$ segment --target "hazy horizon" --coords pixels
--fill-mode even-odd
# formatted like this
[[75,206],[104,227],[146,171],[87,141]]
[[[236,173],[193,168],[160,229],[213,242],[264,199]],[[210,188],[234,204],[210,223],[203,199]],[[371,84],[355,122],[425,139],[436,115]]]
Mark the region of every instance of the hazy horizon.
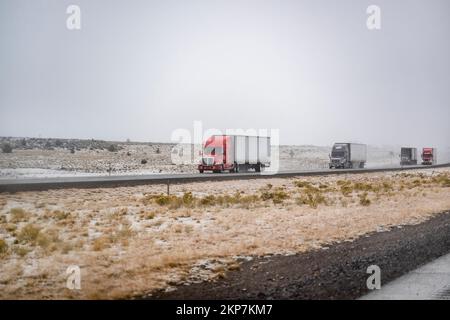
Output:
[[[204,128],[280,129],[280,144],[329,146],[336,141],[355,141],[377,146],[432,146],[448,149],[450,109],[450,21],[447,16],[450,11],[450,2],[443,0],[362,1],[358,0],[330,1],[255,1],[210,1],[200,0],[178,1],[98,1],[3,0],[0,7],[0,136],[15,136],[106,140],[169,143],[173,131],[180,128],[192,130],[194,121],[202,121]],[[371,31],[366,28],[366,7],[376,3],[381,9],[381,30]],[[81,7],[81,30],[68,30],[66,9],[71,3]]]

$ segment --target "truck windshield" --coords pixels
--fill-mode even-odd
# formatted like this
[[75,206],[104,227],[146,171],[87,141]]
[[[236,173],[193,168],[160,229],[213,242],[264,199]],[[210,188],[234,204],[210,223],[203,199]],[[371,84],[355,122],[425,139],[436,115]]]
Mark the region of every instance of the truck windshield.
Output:
[[206,146],[204,149],[204,154],[209,155],[222,155],[223,153],[223,148],[221,147],[210,146]]
[[341,158],[345,157],[345,152],[343,151],[333,150],[331,154],[332,157],[335,158]]

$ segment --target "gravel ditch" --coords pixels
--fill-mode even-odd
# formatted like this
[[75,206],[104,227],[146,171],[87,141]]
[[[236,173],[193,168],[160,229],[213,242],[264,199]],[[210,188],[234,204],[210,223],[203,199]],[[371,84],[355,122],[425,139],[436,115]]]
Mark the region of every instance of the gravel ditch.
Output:
[[335,244],[325,249],[320,249],[290,256],[276,256],[258,258],[242,263],[240,270],[228,272],[225,278],[214,282],[206,282],[178,287],[176,291],[166,292],[157,292],[146,299],[355,299],[367,293],[366,282],[368,275],[366,271],[368,266],[374,264],[381,268],[381,277],[382,285],[424,264],[450,252],[450,210],[437,215],[426,222],[416,225],[398,227],[389,231],[368,234],[352,242],[344,242]]

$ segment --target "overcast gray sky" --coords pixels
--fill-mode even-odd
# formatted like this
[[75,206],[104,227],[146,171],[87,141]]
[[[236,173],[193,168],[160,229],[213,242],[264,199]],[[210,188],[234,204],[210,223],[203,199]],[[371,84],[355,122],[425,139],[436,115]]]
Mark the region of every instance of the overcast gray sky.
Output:
[[[114,140],[169,141],[173,130],[179,128],[192,129],[194,120],[202,120],[204,128],[279,128],[281,143],[328,145],[337,140],[351,140],[380,145],[391,144],[448,146],[450,135],[450,0],[372,0],[321,0],[169,0],[149,1],[75,0],[67,1],[45,0],[0,0],[0,135],[109,139]],[[81,30],[70,31],[66,27],[66,9],[71,3],[81,7]],[[366,26],[367,8],[372,3],[381,7],[381,30],[369,31]]]

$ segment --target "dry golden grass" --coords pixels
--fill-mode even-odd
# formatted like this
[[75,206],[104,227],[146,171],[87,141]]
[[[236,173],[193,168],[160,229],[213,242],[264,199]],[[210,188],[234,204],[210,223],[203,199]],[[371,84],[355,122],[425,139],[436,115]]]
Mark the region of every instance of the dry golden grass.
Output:
[[[408,173],[386,173],[298,178],[279,178],[245,181],[194,183],[171,186],[171,196],[164,194],[166,186],[144,186],[109,189],[61,190],[0,194],[0,227],[0,298],[125,298],[199,278],[203,280],[225,277],[227,270],[240,269],[235,256],[295,253],[313,249],[335,242],[351,240],[367,233],[400,225],[419,223],[440,212],[450,209],[450,169],[420,170]],[[80,266],[82,271],[82,291],[66,290],[66,267],[74,264]]]

